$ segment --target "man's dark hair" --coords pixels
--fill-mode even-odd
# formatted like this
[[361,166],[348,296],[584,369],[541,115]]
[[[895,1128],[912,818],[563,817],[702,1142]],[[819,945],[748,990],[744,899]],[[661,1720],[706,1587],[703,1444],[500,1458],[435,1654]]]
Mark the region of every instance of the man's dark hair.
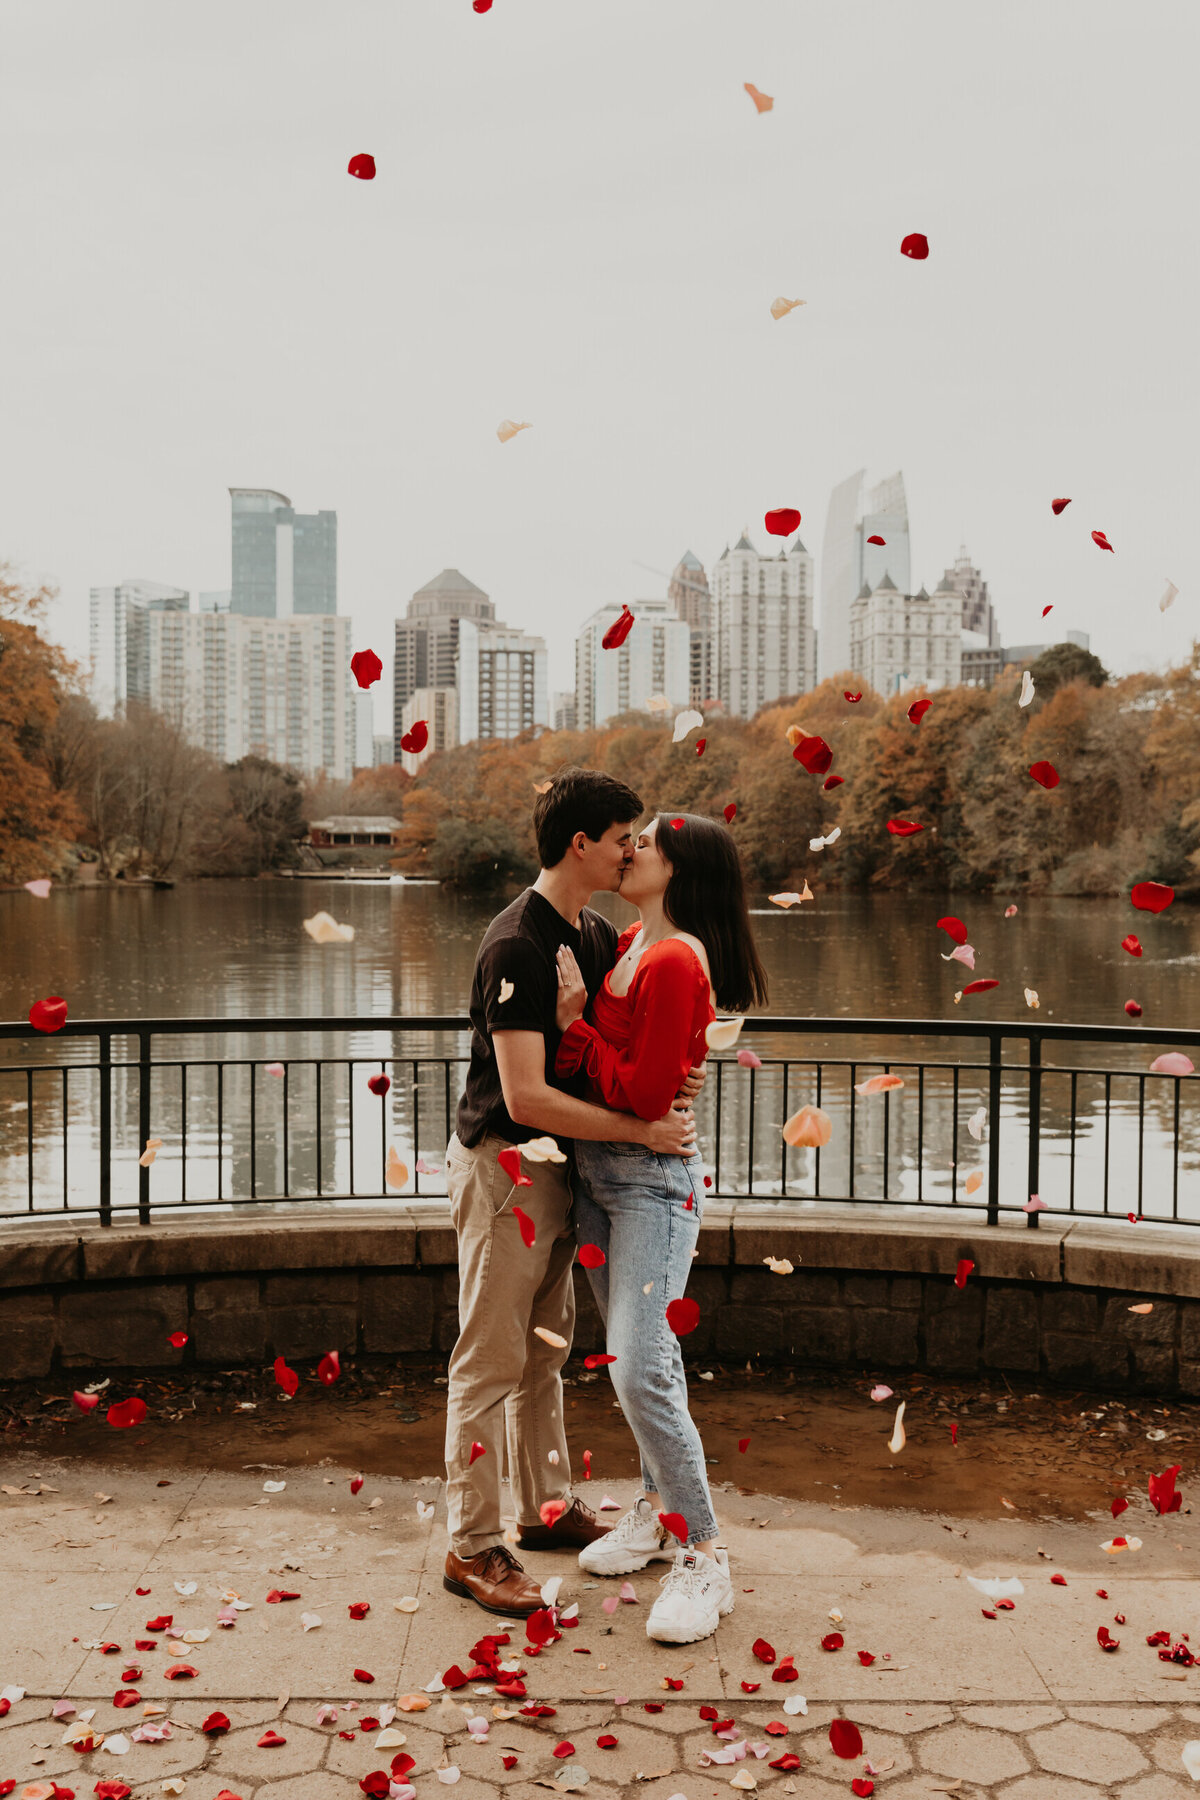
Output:
[[598,841],[614,823],[632,824],[645,810],[639,796],[623,782],[600,771],[569,766],[555,775],[548,790],[537,797],[533,815],[539,862],[542,868],[551,869],[562,861],[575,834],[582,830],[591,841]]

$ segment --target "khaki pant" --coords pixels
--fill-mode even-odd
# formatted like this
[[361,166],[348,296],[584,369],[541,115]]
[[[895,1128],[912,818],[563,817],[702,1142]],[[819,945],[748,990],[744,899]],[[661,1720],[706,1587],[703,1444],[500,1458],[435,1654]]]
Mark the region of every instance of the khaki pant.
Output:
[[[446,1171],[451,1214],[458,1240],[460,1333],[450,1359],[446,1443],[448,1527],[453,1552],[466,1559],[501,1541],[501,1462],[507,1438],[508,1465],[518,1526],[538,1525],[540,1505],[549,1500],[570,1500],[570,1468],[564,1429],[561,1372],[573,1335],[575,1311],[572,1269],[575,1245],[569,1222],[571,1195],[565,1164],[528,1164],[533,1186],[515,1188],[496,1160],[507,1141],[491,1134],[470,1150],[454,1135],[447,1150]],[[512,1210],[518,1204],[536,1227],[534,1245],[526,1248]],[[535,1325],[548,1328],[566,1340],[567,1348],[557,1349],[533,1334]],[[474,1442],[483,1445],[484,1454],[470,1462]]]

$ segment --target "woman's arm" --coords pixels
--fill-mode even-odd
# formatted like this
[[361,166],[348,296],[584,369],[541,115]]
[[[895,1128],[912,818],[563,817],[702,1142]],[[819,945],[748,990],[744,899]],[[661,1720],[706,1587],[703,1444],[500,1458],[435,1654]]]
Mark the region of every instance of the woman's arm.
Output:
[[646,1119],[657,1118],[667,1109],[691,1067],[690,1045],[695,1034],[697,1011],[708,1000],[708,980],[693,950],[676,938],[646,950],[631,985],[632,1016],[629,1043],[621,1050],[608,1043],[591,1023],[579,1018],[563,1034],[555,1061],[558,1075],[572,1074],[583,1068],[600,1088],[609,1107]]

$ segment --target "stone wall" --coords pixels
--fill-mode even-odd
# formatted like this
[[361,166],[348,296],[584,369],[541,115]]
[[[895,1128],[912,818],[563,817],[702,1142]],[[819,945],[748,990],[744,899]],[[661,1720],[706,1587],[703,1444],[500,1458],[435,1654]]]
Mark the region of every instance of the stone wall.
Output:
[[[783,1209],[748,1204],[707,1211],[689,1291],[701,1306],[701,1326],[683,1342],[689,1362],[772,1363],[882,1371],[918,1368],[937,1374],[1021,1374],[1052,1385],[1200,1396],[1200,1232],[1045,1220],[1037,1231],[944,1217],[919,1220],[894,1208]],[[369,1212],[306,1206],[280,1218],[257,1208],[236,1216],[75,1228],[61,1219],[12,1226],[0,1236],[0,1376],[11,1379],[112,1369],[142,1370],[269,1363],[277,1354],[301,1363],[336,1348],[346,1355],[435,1357],[449,1351],[457,1333],[455,1239],[446,1213],[434,1207]],[[583,1271],[578,1270],[578,1351],[602,1348],[600,1326]],[[775,1276],[762,1263],[766,1255],[791,1259],[794,1273]],[[977,1265],[962,1290],[953,1281],[963,1257]],[[171,1349],[169,1333],[189,1333],[184,1350]],[[1148,1315],[1128,1310],[1150,1300]]]

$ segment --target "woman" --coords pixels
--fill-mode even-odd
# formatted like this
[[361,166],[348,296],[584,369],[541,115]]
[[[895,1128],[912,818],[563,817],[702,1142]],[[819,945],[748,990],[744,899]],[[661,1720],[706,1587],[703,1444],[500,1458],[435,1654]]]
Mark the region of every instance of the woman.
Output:
[[[626,1574],[657,1560],[673,1563],[646,1624],[649,1637],[685,1644],[709,1636],[734,1603],[726,1551],[719,1550],[702,1444],[690,1416],[680,1344],[665,1315],[668,1303],[683,1296],[698,1239],[704,1192],[697,1158],[661,1157],[635,1145],[578,1141],[576,1145],[576,1238],[603,1251],[605,1262],[588,1273],[606,1329],[614,1389],[641,1452],[643,1493],[614,1529],[580,1551],[579,1564],[591,1574]],[[715,1005],[737,1013],[766,1001],[766,978],[751,935],[742,871],[732,836],[724,825],[693,815],[660,814],[639,836],[619,893],[639,908],[640,918],[618,941],[618,959],[584,1019],[586,991],[570,950],[559,951],[558,1075],[587,1071],[591,1099],[647,1119],[663,1116],[690,1068],[704,1059]],[[659,1522],[660,1508],[687,1521],[683,1547]]]

